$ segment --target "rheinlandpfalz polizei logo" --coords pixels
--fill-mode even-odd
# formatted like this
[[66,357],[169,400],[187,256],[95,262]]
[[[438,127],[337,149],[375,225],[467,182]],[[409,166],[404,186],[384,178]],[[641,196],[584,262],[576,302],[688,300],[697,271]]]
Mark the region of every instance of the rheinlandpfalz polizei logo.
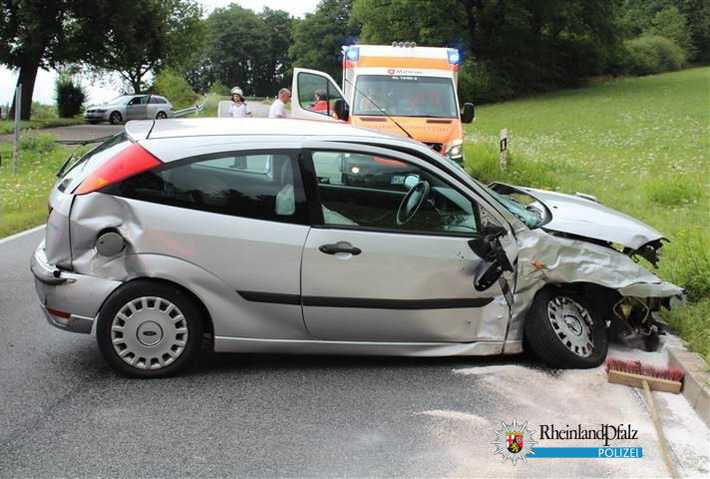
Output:
[[519,422],[516,420],[509,424],[503,422],[501,428],[495,431],[495,437],[492,443],[495,447],[494,454],[503,456],[503,460],[510,460],[514,465],[520,460],[527,461],[528,454],[533,454],[533,447],[537,442],[534,438],[533,431],[528,428],[528,422]]

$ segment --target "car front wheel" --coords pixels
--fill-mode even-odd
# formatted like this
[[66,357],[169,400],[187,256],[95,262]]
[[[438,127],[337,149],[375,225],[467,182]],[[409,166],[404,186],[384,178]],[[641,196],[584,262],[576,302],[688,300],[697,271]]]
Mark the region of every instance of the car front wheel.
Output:
[[150,281],[139,280],[128,283],[112,294],[103,307],[99,315],[96,332],[98,345],[105,359],[119,373],[133,377],[160,377],[172,375],[184,369],[198,352],[202,337],[203,325],[200,311],[192,299],[181,290],[171,285]]
[[115,111],[110,114],[109,120],[111,124],[116,125],[122,123],[122,116],[120,112],[116,111]]
[[572,368],[591,368],[600,365],[606,357],[608,348],[608,340],[606,326],[602,316],[595,310],[591,302],[580,294],[555,288],[547,288],[538,292],[528,313],[524,328],[526,341],[534,354],[551,367],[567,369]]

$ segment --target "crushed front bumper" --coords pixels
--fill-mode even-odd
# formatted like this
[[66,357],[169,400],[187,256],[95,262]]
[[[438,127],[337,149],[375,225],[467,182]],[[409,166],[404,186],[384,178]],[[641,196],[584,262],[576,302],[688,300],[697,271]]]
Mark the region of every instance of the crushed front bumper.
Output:
[[110,293],[119,286],[121,282],[61,270],[48,263],[43,241],[35,251],[31,259],[30,268],[35,280],[35,288],[43,311],[49,323],[54,326],[64,330],[87,334],[91,333],[95,317],[97,316],[101,306]]

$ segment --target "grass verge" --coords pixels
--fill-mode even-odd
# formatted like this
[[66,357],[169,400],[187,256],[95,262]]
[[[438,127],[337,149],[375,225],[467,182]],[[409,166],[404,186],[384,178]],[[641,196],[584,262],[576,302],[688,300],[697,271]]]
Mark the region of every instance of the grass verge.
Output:
[[47,203],[48,192],[56,179],[55,174],[70,154],[73,148],[57,145],[53,136],[32,131],[24,134],[21,141],[20,158],[17,167],[17,174],[12,174],[12,144],[0,143],[0,153],[2,160],[0,168],[0,238],[41,224],[46,220],[48,210]]
[[[76,118],[60,118],[44,119],[25,121],[20,121],[20,126],[21,130],[34,129],[55,128],[56,127],[76,125],[85,123],[84,122],[83,118],[78,117]],[[0,120],[0,134],[10,134],[14,133],[14,121],[4,120]]]

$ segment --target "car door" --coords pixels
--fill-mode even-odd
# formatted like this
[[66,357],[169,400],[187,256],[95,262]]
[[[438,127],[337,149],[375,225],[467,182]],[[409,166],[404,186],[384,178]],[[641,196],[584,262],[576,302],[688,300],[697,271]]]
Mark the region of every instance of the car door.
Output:
[[330,75],[319,71],[300,68],[295,68],[292,85],[292,94],[291,117],[296,118],[326,120],[334,121],[338,119],[335,114],[337,102],[345,102],[342,92]]
[[154,96],[155,95],[150,95],[147,100],[146,105],[146,114],[145,118],[150,119],[155,118],[159,107],[158,103],[159,103],[158,97]]
[[137,96],[131,99],[128,103],[126,107],[126,119],[129,120],[147,119],[147,103],[148,97],[144,95],[141,96]]
[[[473,287],[474,274],[483,262],[467,244],[481,229],[481,208],[461,184],[432,169],[430,165],[407,155],[313,148],[305,158],[306,170],[312,170],[316,206],[310,209],[320,220],[309,233],[304,250],[302,264],[302,299],[304,318],[309,332],[317,338],[327,340],[408,342],[448,342],[497,341],[504,339],[508,322],[509,309],[503,293],[504,286],[497,282],[482,292]],[[428,192],[420,207],[402,224],[397,219],[406,194],[425,183]]]

